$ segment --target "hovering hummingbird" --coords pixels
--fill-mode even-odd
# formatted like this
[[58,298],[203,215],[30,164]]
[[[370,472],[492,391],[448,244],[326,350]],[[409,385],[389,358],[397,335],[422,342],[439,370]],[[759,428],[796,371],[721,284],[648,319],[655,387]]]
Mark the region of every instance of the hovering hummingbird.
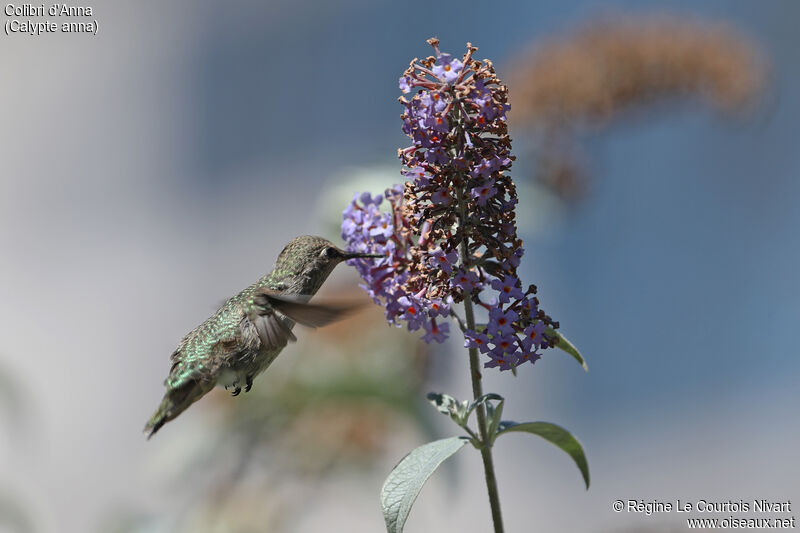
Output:
[[320,327],[335,320],[353,307],[315,304],[307,303],[338,264],[348,259],[382,257],[374,254],[344,252],[322,237],[302,236],[294,239],[280,253],[272,271],[225,302],[216,313],[183,337],[171,357],[172,365],[165,383],[167,390],[160,405],[144,428],[149,438],[167,422],[173,419],[217,385],[233,389],[233,396],[251,389],[254,377],[265,370],[289,342],[297,340],[291,330],[296,322],[310,327]]

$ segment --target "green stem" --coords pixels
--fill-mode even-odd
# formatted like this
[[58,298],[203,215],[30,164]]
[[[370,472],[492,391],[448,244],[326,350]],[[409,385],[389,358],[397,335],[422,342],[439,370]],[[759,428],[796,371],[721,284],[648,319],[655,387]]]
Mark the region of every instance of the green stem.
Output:
[[[491,445],[488,436],[485,405],[481,404],[476,407],[479,434],[483,445],[480,451],[482,457],[487,488],[494,526],[495,533],[503,533],[503,527],[499,496],[493,462]],[[475,400],[483,396],[478,349],[469,347],[470,373],[471,377],[473,396]],[[466,328],[475,331],[475,322],[472,302],[469,296],[464,299]],[[465,269],[469,268],[469,258],[466,240],[461,241],[461,261]]]
[[[482,457],[487,488],[492,515],[495,533],[504,533],[499,497],[492,456],[492,444],[488,435],[485,405],[481,403],[476,408],[479,433],[482,445],[480,451]],[[473,396],[475,401],[483,395],[478,349],[474,348],[468,348]],[[468,192],[465,188],[466,178],[462,175],[462,185],[458,191],[458,216],[459,230],[463,230],[467,220],[466,205]],[[465,270],[469,270],[472,264],[466,235],[462,234],[460,245],[460,259],[461,265]],[[464,302],[466,328],[475,332],[475,320],[471,295],[466,295]],[[458,133],[458,151],[463,151],[464,145],[463,117],[458,110],[454,110],[453,115]]]

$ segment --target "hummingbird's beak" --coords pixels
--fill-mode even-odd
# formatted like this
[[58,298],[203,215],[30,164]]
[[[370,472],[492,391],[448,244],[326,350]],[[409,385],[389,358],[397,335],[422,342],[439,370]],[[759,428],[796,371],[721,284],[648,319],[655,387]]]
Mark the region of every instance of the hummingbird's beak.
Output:
[[343,260],[347,260],[357,258],[380,258],[385,256],[382,254],[356,253],[358,252],[343,252],[342,257],[343,255]]

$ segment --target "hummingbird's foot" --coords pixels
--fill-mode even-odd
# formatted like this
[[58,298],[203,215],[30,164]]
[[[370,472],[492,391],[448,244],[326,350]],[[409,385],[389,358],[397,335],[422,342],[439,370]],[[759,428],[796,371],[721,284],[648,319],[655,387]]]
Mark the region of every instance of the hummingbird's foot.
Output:
[[242,388],[237,385],[234,390],[232,394],[232,396],[238,396],[241,392]]
[[246,385],[244,390],[246,393],[250,391],[252,387],[253,383],[253,376],[251,375],[247,375],[246,378]]

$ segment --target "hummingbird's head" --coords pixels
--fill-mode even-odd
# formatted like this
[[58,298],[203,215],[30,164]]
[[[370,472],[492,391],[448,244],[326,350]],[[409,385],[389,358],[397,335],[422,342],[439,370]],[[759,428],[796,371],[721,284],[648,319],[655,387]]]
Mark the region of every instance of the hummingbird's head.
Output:
[[349,259],[383,257],[379,255],[363,253],[349,252],[342,250],[326,239],[315,236],[302,236],[294,239],[284,248],[277,259],[274,272],[279,276],[290,291],[299,294],[312,294],[316,292],[335,267],[340,263]]

